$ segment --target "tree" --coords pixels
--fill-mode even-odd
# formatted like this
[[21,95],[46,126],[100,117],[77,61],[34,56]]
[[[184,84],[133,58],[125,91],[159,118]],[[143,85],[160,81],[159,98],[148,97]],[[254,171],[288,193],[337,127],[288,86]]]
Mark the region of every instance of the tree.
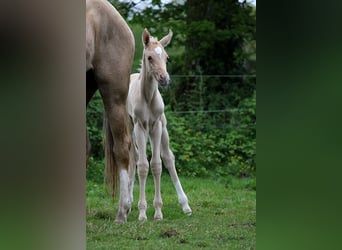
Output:
[[[168,67],[171,75],[221,75],[254,73],[253,63],[249,63],[255,53],[256,25],[255,9],[245,1],[241,3],[237,0],[223,0],[219,1],[209,0],[189,0],[180,5],[177,0],[165,5],[161,0],[153,0],[151,5],[147,6],[143,11],[133,12],[135,2],[129,1],[127,5],[131,9],[130,16],[132,25],[136,23],[149,29],[154,36],[161,37],[171,28],[175,34],[168,51],[171,58],[171,63]],[[255,82],[241,78],[232,79],[222,78],[184,78],[174,80],[172,88],[163,93],[165,101],[170,104],[173,110],[206,109],[220,109],[237,106],[241,100],[252,95],[255,88]]]
[[[208,0],[188,0],[185,5],[186,17],[186,30],[185,48],[183,60],[183,74],[210,75],[247,74],[248,72],[245,66],[250,56],[245,49],[247,44],[256,39],[256,31],[255,16],[252,15],[253,9],[250,5],[234,0],[224,0],[220,1]],[[199,93],[207,98],[203,101],[202,99],[202,108],[206,109],[210,108],[213,109],[237,106],[240,100],[252,95],[255,86],[254,82],[249,82],[242,78],[229,79],[223,78],[205,79],[202,87],[199,83],[198,79],[188,78],[178,84],[175,94],[178,98],[177,103],[180,109],[190,109],[194,106],[198,106]],[[227,94],[233,94],[228,98]]]

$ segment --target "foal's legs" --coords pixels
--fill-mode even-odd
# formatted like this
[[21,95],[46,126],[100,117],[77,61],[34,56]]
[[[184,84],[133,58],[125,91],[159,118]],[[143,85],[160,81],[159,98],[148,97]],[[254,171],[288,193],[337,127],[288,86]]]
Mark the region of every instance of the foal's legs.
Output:
[[135,141],[138,148],[138,158],[137,165],[138,169],[139,185],[140,188],[138,205],[139,211],[139,220],[142,221],[147,220],[146,212],[147,206],[146,198],[145,193],[145,188],[149,167],[146,155],[147,132],[146,131],[142,126],[142,125],[138,122],[134,124],[134,131]]
[[130,150],[130,154],[129,171],[129,189],[130,199],[133,205],[133,195],[135,178],[137,161],[138,157],[137,150],[135,143],[134,135],[132,131],[132,141]]
[[154,217],[155,220],[162,220],[163,218],[162,211],[161,211],[163,204],[161,196],[160,183],[161,174],[162,170],[162,166],[160,156],[160,145],[162,129],[161,121],[157,120],[159,121],[156,121],[151,131],[150,130],[150,135],[152,151],[152,156],[150,164],[151,166],[152,173],[154,178],[155,190],[155,194],[153,204],[155,208],[155,212]]
[[185,193],[184,192],[176,171],[175,164],[175,158],[169,146],[169,137],[168,132],[166,126],[166,120],[165,115],[163,115],[162,120],[162,125],[161,146],[161,156],[163,161],[165,165],[168,170],[172,180],[177,193],[179,203],[182,206],[183,212],[190,215],[192,211],[188,203],[188,199]]

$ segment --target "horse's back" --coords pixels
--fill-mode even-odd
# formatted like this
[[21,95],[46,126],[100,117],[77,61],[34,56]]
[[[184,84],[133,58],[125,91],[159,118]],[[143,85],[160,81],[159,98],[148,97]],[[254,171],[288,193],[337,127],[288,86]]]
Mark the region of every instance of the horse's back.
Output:
[[125,71],[130,70],[134,55],[134,38],[131,30],[125,21],[116,9],[106,0],[86,0],[86,48],[87,70],[97,68],[97,71],[104,71],[105,73],[109,70]]

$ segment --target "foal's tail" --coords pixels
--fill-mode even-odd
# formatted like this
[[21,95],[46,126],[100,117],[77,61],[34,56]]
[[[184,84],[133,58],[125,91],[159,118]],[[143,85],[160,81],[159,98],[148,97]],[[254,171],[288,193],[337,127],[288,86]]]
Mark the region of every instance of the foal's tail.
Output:
[[119,181],[119,173],[120,175],[119,167],[116,162],[114,152],[113,150],[114,146],[114,142],[107,114],[104,111],[104,119],[103,126],[104,134],[105,160],[105,164],[104,181],[106,189],[110,192],[113,198],[114,199]]

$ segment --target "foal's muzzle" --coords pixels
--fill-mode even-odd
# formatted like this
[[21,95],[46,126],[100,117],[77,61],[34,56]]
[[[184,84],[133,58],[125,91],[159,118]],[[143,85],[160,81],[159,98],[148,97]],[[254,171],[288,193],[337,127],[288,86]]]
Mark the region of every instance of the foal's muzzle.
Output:
[[160,75],[158,79],[158,83],[162,86],[163,86],[163,87],[168,85],[170,81],[170,79],[168,75]]

